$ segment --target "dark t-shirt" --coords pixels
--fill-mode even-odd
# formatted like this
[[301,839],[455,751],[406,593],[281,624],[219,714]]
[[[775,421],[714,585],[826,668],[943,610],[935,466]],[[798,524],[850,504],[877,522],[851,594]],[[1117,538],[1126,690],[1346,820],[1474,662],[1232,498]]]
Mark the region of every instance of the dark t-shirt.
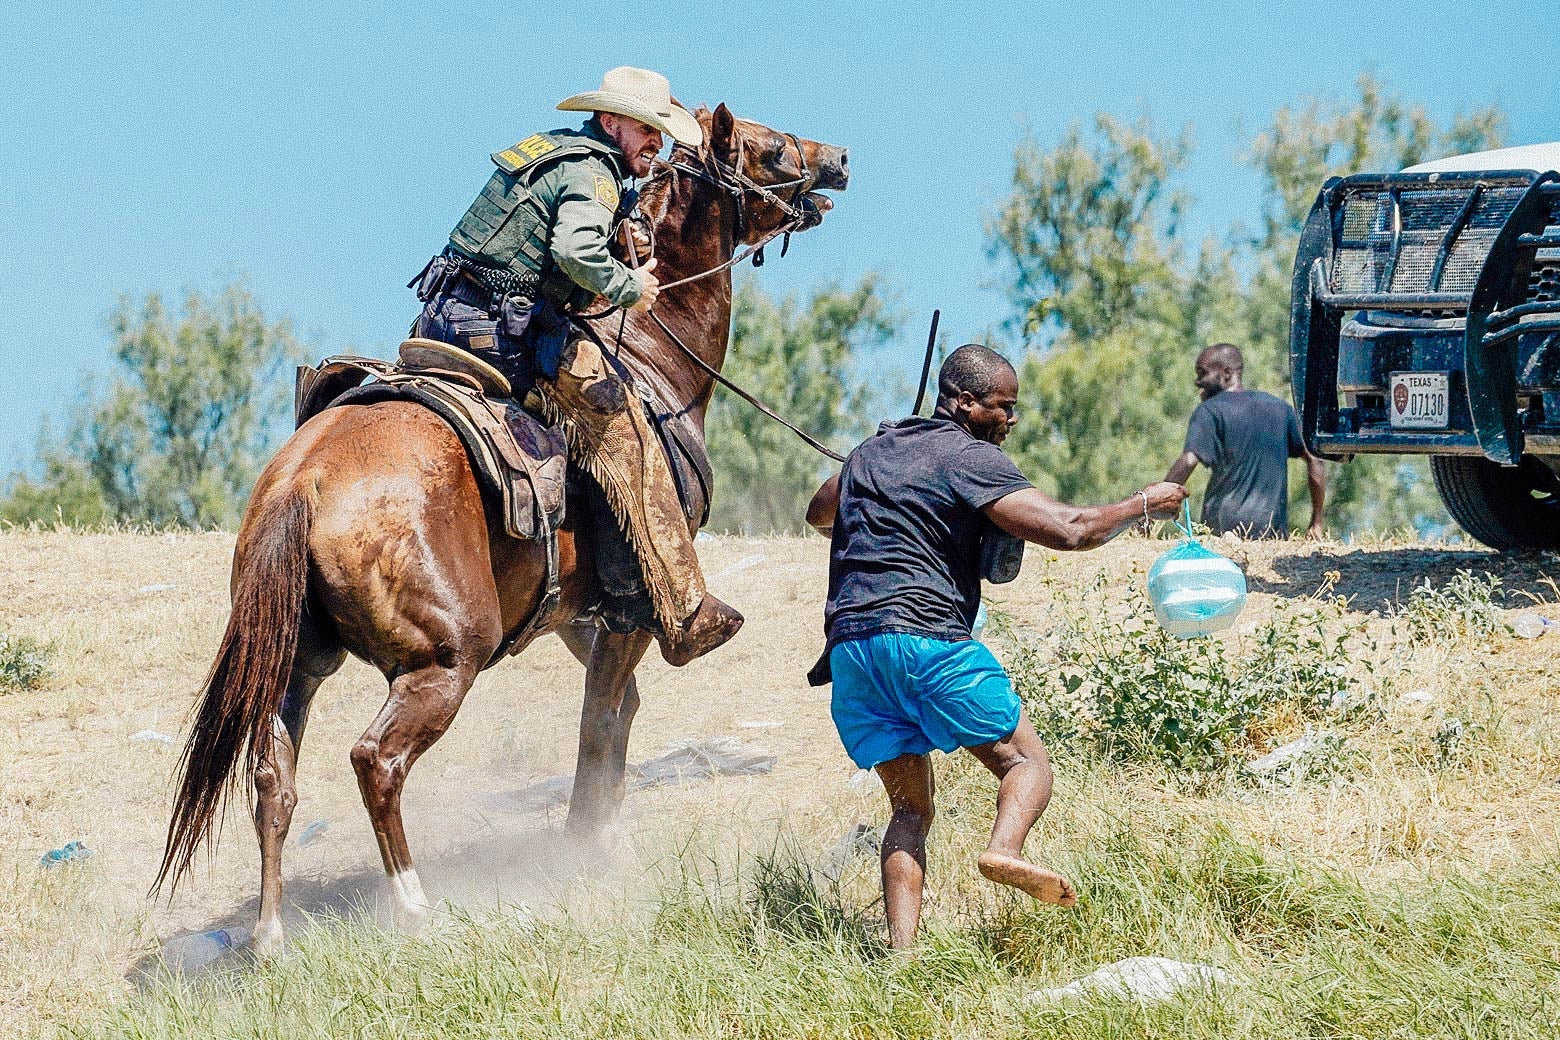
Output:
[[1287,459],[1305,455],[1304,443],[1295,412],[1289,404],[1266,392],[1254,390],[1233,390],[1220,393],[1202,402],[1190,417],[1184,451],[1191,451],[1211,472],[1202,510],[1202,521],[1218,533],[1237,531],[1248,536],[1289,537]]
[[847,458],[840,479],[840,500],[832,534],[829,591],[824,620],[829,646],[883,632],[901,632],[954,641],[967,639],[979,605],[981,539],[995,527],[980,509],[1004,496],[1032,486],[998,446],[975,438],[951,420],[912,417],[880,425],[878,434],[859,445]]

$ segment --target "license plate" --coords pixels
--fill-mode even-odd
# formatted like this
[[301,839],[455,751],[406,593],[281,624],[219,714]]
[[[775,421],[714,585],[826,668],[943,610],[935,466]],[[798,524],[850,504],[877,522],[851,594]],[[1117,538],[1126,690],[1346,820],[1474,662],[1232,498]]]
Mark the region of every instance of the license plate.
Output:
[[1449,372],[1396,372],[1389,374],[1389,417],[1392,428],[1413,429],[1445,429],[1449,424]]

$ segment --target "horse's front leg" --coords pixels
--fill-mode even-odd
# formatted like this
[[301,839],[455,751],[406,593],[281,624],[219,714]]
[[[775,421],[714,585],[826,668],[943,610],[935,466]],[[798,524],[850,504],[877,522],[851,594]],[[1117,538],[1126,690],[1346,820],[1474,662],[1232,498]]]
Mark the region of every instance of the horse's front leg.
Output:
[[[586,679],[575,780],[567,824],[570,830],[586,835],[595,835],[613,819],[624,797],[627,747],[631,723],[639,702],[633,671],[653,641],[648,633],[637,631],[623,635],[597,629],[585,655]],[[564,636],[577,655],[584,648],[582,635]]]

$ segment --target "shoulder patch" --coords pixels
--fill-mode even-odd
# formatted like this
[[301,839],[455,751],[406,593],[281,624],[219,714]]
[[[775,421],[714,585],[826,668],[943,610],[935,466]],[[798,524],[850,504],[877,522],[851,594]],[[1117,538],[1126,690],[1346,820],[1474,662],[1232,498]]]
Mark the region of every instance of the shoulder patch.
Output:
[[594,182],[593,193],[595,200],[610,210],[616,212],[619,202],[619,189],[615,181],[609,177],[596,173],[593,177]]
[[539,158],[558,149],[559,145],[545,134],[533,134],[510,147],[493,155],[494,161],[508,172],[515,172]]

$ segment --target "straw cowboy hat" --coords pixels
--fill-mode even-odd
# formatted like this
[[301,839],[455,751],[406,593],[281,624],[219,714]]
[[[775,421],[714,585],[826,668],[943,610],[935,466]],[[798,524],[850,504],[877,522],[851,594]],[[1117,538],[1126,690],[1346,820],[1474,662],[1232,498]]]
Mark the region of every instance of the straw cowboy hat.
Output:
[[556,105],[559,110],[571,111],[608,112],[636,119],[670,136],[678,142],[691,147],[698,147],[703,141],[702,127],[691,114],[672,101],[669,83],[666,77],[653,71],[625,66],[606,71],[599,90],[573,95]]

